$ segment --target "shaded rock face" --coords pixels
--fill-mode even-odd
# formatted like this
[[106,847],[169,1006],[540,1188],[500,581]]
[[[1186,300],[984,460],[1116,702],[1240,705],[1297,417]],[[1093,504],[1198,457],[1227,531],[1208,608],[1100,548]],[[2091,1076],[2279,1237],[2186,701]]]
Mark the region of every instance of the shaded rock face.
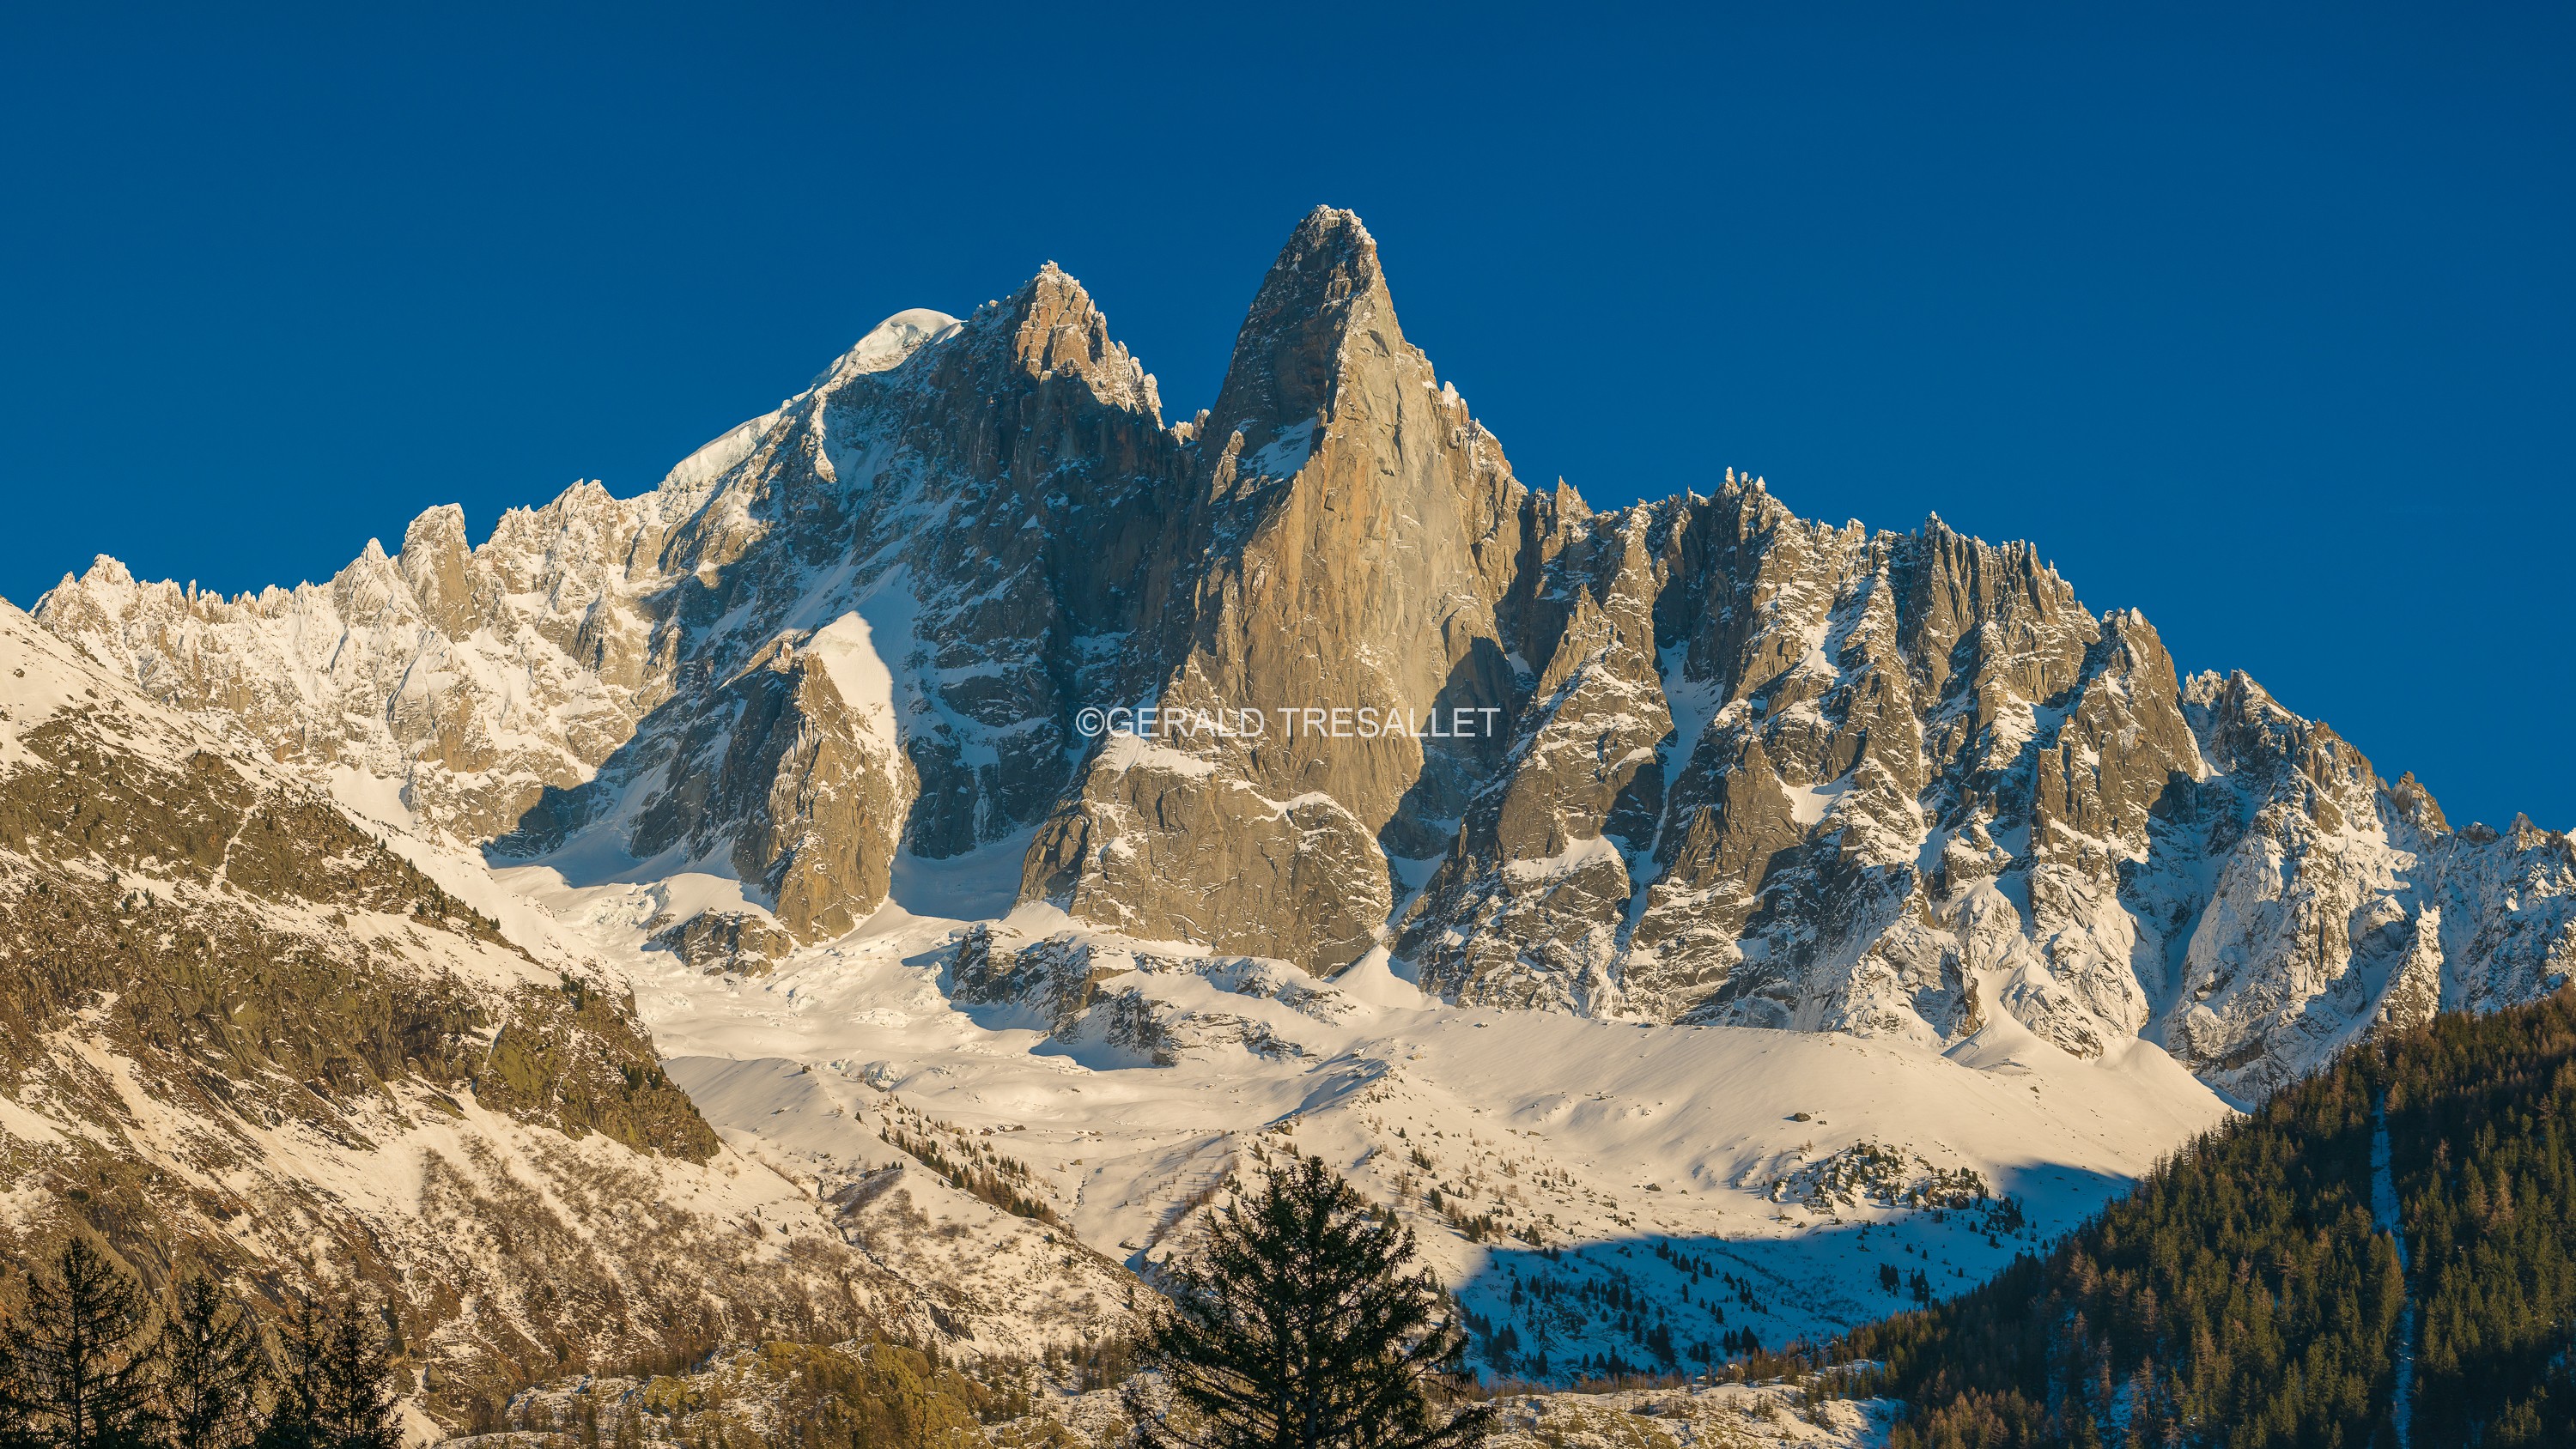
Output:
[[607,832],[630,855],[737,876],[797,941],[842,934],[884,901],[896,853],[948,856],[1025,830],[1048,812],[1068,778],[1075,700],[1094,675],[1117,670],[1143,608],[1134,580],[1168,524],[1152,501],[1181,451],[1161,425],[1151,379],[1107,335],[1105,321],[1078,286],[1051,267],[1013,298],[956,323],[938,314],[902,313],[783,409],[695,515],[673,533],[653,603],[683,645],[668,695],[585,784],[548,793],[495,848],[504,855],[543,853],[587,832]]
[[[893,317],[796,397],[711,444],[638,500],[580,487],[470,548],[453,509],[424,514],[392,558],[373,548],[331,584],[223,601],[98,565],[42,602],[43,621],[168,702],[228,711],[282,761],[398,778],[414,811],[505,856],[613,856],[641,878],[688,868],[738,878],[753,906],[672,943],[730,959],[747,932],[808,944],[846,931],[885,900],[899,856],[942,857],[1026,836],[1020,893],[1098,929],[1333,972],[1379,948],[1451,999],[1609,1015],[1958,1039],[2005,1013],[2079,1054],[2148,1036],[2225,1090],[2253,1095],[2377,1023],[2554,990],[2576,960],[2575,876],[2563,836],[2452,828],[2411,776],[2386,786],[2351,747],[2238,678],[2183,678],[2142,616],[2092,613],[2029,546],[1802,521],[1748,477],[1602,514],[1565,486],[1532,491],[1400,328],[1375,243],[1351,214],[1320,208],[1298,225],[1255,295],[1214,408],[1166,427],[1153,385],[1076,283],[1053,268],[961,322],[930,311]],[[1083,709],[1154,706],[1166,728],[1153,739],[1085,735]]]

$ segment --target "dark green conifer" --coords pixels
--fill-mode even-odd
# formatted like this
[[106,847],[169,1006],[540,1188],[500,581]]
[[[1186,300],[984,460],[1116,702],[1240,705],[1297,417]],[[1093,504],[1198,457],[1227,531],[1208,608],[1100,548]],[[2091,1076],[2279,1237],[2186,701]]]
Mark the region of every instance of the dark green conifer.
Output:
[[1161,1371],[1169,1395],[1158,1403],[1131,1389],[1130,1407],[1148,1449],[1440,1449],[1476,1443],[1488,1429],[1489,1409],[1444,1403],[1467,1339],[1450,1302],[1425,1272],[1414,1271],[1415,1237],[1390,1215],[1371,1211],[1346,1182],[1316,1159],[1301,1159],[1270,1177],[1258,1194],[1219,1213],[1198,1258],[1173,1269],[1172,1306],[1147,1335],[1143,1360]]
[[20,1326],[4,1309],[0,1307],[0,1449],[35,1449],[36,1440],[31,1406],[21,1397],[16,1339]]
[[281,1360],[277,1368],[277,1399],[273,1415],[256,1440],[258,1449],[401,1449],[390,1350],[386,1335],[373,1312],[352,1297],[324,1308],[308,1302],[296,1311],[280,1333]]
[[15,1418],[14,1431],[49,1449],[151,1449],[162,1427],[156,1407],[155,1346],[145,1335],[150,1316],[148,1302],[133,1280],[85,1238],[74,1237],[58,1253],[51,1274],[28,1269],[25,1313],[9,1325],[6,1388],[0,1388],[0,1427]]
[[255,1322],[205,1276],[192,1276],[179,1283],[161,1335],[161,1352],[166,1368],[163,1402],[170,1449],[240,1449],[251,1442],[261,1427],[260,1399],[269,1371]]

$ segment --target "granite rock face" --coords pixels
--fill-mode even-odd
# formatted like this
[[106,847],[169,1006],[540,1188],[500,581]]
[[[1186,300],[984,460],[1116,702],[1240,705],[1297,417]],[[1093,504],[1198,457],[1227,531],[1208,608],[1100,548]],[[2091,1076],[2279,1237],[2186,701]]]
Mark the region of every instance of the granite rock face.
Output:
[[[1499,740],[1423,737],[1436,715],[1506,705],[1514,686],[1495,614],[1520,567],[1524,494],[1496,445],[1400,332],[1373,240],[1350,214],[1319,210],[1298,227],[1257,294],[1214,409],[1192,436],[1179,547],[1154,641],[1160,662],[1141,696],[1177,722],[1258,720],[1259,732],[1187,730],[1098,752],[1031,850],[1025,894],[1059,901],[1076,918],[1138,937],[1187,939],[1333,971],[1379,945],[1396,884],[1388,856],[1435,852]],[[1363,739],[1362,707],[1407,728]]]
[[2412,777],[2386,787],[2348,744],[2281,709],[2244,678],[2181,681],[2152,628],[2133,611],[2093,616],[2027,546],[1989,547],[1933,521],[1902,536],[1799,521],[1754,481],[1731,477],[1713,493],[1580,518],[1546,554],[1541,604],[1505,643],[1541,665],[1510,751],[1428,886],[1399,913],[1398,949],[1432,986],[1460,998],[1635,1016],[1959,1040],[1997,1008],[2078,1055],[2139,1034],[2160,1041],[2213,1085],[2251,1098],[2380,1021],[2553,990],[2576,964],[2576,876],[2565,838],[2522,826],[2511,837],[2450,832]]
[[[42,601],[43,623],[165,702],[229,714],[281,762],[396,781],[420,818],[492,851],[640,880],[690,870],[738,880],[744,904],[700,925],[666,922],[670,948],[723,968],[839,936],[886,902],[906,862],[1016,851],[1021,897],[1090,930],[1333,973],[1377,951],[1448,999],[1611,1016],[1960,1040],[2003,1014],[2080,1055],[2144,1035],[2225,1091],[2253,1097],[2379,1022],[2529,998],[2576,970],[2576,858],[2561,834],[2452,827],[2411,776],[2388,785],[2351,746],[2238,677],[2183,678],[2142,615],[2092,612],[2029,545],[1808,522],[1731,470],[1672,498],[1596,513],[1568,486],[1532,490],[1400,328],[1375,241],[1351,214],[1320,208],[1301,222],[1258,289],[1214,408],[1166,426],[1154,385],[1078,285],[1053,267],[962,320],[923,310],[892,317],[797,396],[710,444],[639,499],[581,486],[470,547],[453,508],[422,515],[393,557],[373,547],[329,584],[223,600],[98,564]],[[1100,735],[1090,710],[1151,710],[1156,729]]]

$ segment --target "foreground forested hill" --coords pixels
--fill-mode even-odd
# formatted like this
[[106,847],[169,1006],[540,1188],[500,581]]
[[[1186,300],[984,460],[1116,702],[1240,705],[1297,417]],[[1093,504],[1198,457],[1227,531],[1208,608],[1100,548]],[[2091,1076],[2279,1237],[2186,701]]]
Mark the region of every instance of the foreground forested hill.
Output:
[[2279,1446],[2451,1445],[2514,1446],[2576,1443],[2576,1043],[2576,1000],[2568,992],[2490,1016],[2448,1016],[2350,1051],[2326,1072],[2281,1092],[2251,1116],[2203,1137],[2042,1260],[2025,1258],[1993,1282],[1951,1303],[1863,1329],[1845,1349],[1886,1365],[1885,1391],[1913,1406],[1891,1449],[2097,1444]]

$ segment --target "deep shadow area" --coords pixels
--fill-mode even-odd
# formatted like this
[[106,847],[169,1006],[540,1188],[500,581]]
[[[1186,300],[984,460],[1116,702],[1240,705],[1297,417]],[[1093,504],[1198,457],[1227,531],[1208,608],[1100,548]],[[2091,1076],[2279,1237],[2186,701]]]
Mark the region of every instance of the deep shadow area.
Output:
[[1824,1341],[1904,1310],[1969,1292],[2052,1241],[2046,1228],[2071,1229],[2130,1185],[2113,1174],[2041,1164],[2006,1176],[1995,1195],[1980,1207],[1899,1211],[1877,1223],[1816,1216],[1797,1204],[1780,1206],[1787,1219],[1821,1224],[1777,1239],[1646,1233],[1558,1249],[1501,1241],[1455,1290],[1470,1317],[1472,1362],[1483,1374],[1555,1381],[1630,1373],[1695,1372],[1796,1343]]

